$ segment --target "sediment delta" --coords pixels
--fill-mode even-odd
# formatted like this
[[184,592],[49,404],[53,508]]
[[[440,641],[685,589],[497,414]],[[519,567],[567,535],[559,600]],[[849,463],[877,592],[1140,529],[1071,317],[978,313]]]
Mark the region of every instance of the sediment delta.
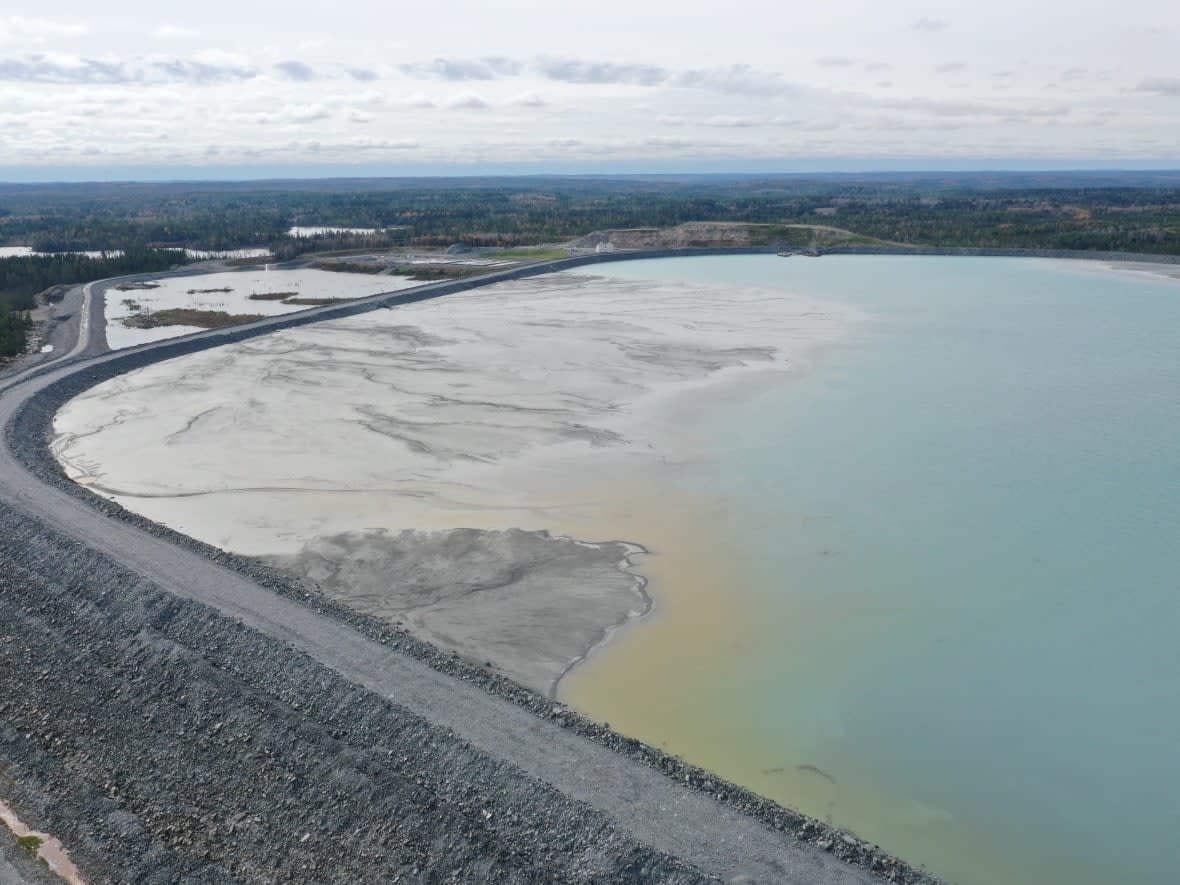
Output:
[[[393,537],[383,529],[319,537],[306,543],[297,554],[264,558],[272,566],[311,583],[327,595],[384,621],[401,626],[444,647],[460,650],[469,660],[495,662],[507,676],[552,695],[562,674],[612,629],[650,610],[642,579],[623,570],[638,548],[617,542],[590,544],[567,538],[554,538],[544,531],[456,529],[432,532],[405,530]],[[554,612],[561,612],[560,629],[554,629]]]

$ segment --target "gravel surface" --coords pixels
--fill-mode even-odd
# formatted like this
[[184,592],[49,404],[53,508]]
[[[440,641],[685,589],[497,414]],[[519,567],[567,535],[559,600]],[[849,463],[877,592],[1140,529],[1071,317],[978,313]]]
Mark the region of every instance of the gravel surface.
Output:
[[[18,844],[16,837],[9,829],[0,824],[0,885],[62,885],[63,880],[48,869],[47,865]],[[0,786],[4,783],[3,775],[0,775]]]

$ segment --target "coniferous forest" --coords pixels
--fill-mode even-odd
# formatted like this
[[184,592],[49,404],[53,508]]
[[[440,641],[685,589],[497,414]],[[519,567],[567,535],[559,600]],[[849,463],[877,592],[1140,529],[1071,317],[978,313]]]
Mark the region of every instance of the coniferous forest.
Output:
[[35,295],[56,285],[81,283],[126,274],[161,271],[186,261],[184,253],[172,250],[133,248],[122,254],[95,256],[73,253],[16,256],[0,259],[0,358],[10,357],[23,351],[30,322],[28,313],[36,307]]
[[[182,248],[216,251],[265,246],[280,260],[323,251],[411,246],[512,246],[559,242],[605,228],[668,227],[688,221],[829,225],[863,236],[908,245],[1111,251],[1180,255],[1180,172],[972,173],[890,174],[511,177],[426,179],[333,179],[247,182],[115,183],[22,185],[0,184],[0,245],[26,245],[40,252],[120,250],[123,256],[98,258],[64,254],[0,259],[0,352],[9,353],[22,336],[33,295],[51,285],[160,269],[183,260]],[[292,237],[291,226],[363,228],[373,233]]]

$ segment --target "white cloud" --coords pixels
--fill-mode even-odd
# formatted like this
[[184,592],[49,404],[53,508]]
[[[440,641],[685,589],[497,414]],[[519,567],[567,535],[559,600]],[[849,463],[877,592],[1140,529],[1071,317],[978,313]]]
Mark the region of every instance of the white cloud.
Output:
[[544,98],[534,92],[529,91],[517,94],[510,99],[510,104],[526,107],[544,107],[547,103]]
[[448,98],[443,101],[442,106],[447,108],[456,109],[484,109],[489,106],[487,101],[479,95],[474,93],[466,92]]
[[749,128],[762,125],[765,125],[764,121],[751,117],[745,117],[729,115],[717,115],[705,118],[701,121],[702,125],[710,127],[727,128]]
[[[68,18],[0,17],[0,143],[3,164],[82,161],[95,148],[111,163],[284,161],[347,162],[350,149],[371,159],[411,157],[434,163],[565,160],[643,159],[750,158],[837,156],[1067,155],[1094,158],[1180,152],[1180,116],[1166,112],[1180,92],[1169,35],[1180,31],[1180,8],[1155,0],[1125,0],[1121,25],[1090,9],[996,0],[986,16],[974,8],[915,6],[907,13],[853,0],[851,6],[786,8],[772,0],[739,0],[731,15],[702,21],[664,15],[645,5],[606,0],[575,27],[560,16],[511,17],[495,6],[462,0],[447,15],[470,26],[440,38],[410,32],[405,22],[371,0],[327,30],[300,16],[275,17],[262,9],[211,2],[196,21],[201,33],[137,0],[121,0],[122,18],[87,23]],[[220,151],[212,161],[203,154],[213,131]],[[1151,36],[1134,21],[1150,21],[1161,35]],[[1043,43],[1048,26],[1059,39]]]
[[304,125],[329,119],[333,116],[328,109],[320,104],[309,104],[307,105],[287,105],[276,111],[255,113],[239,114],[235,115],[237,119],[261,125]]
[[912,29],[923,32],[932,33],[942,32],[950,26],[945,20],[938,18],[922,17],[912,23]]
[[40,44],[52,39],[75,38],[86,35],[90,29],[86,24],[79,22],[66,22],[37,18],[29,18],[21,16],[0,17],[0,43],[31,44]]
[[168,25],[163,25],[156,28],[152,31],[152,36],[157,39],[172,40],[177,40],[194,39],[200,36],[200,32],[194,29],[182,26]]

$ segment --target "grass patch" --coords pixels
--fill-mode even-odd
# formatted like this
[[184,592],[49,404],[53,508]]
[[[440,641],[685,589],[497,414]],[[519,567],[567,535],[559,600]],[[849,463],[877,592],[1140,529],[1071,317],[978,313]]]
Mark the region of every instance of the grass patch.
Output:
[[336,250],[331,250],[302,253],[297,256],[302,259],[312,259],[355,256],[362,255],[370,255],[388,251],[391,246],[380,246],[371,248],[356,248]]
[[16,842],[22,849],[35,856],[43,843],[43,839],[35,835],[30,834],[25,836],[17,837]]
[[223,288],[193,289],[187,290],[187,294],[191,295],[198,294],[231,293],[234,290],[228,286]]
[[385,266],[379,263],[359,262],[318,261],[311,263],[310,268],[336,272],[342,272],[372,274],[378,274],[385,270]]
[[179,308],[173,308],[155,311],[151,313],[140,313],[123,319],[123,323],[127,328],[146,329],[177,325],[193,326],[203,328],[217,328],[249,322],[262,319],[262,315],[242,314],[238,315],[225,312]]
[[239,267],[246,267],[274,263],[275,259],[273,255],[264,256],[246,257],[230,259],[225,261],[226,266]]
[[395,268],[392,272],[396,275],[409,277],[414,280],[429,281],[464,278],[493,272],[494,268],[476,267],[465,265],[410,265]]
[[155,289],[160,287],[160,283],[150,282],[130,282],[118,284],[114,287],[118,292]]
[[814,246],[830,246],[849,245],[880,246],[895,245],[887,241],[841,229],[823,225],[793,224],[752,224],[747,226],[751,245],[782,244],[798,248],[806,248]]
[[298,296],[298,292],[294,291],[287,291],[285,292],[265,292],[261,293],[253,292],[248,296],[248,300],[267,301],[283,301]]
[[569,253],[566,249],[558,247],[519,247],[488,253],[489,257],[500,258],[536,260],[552,260],[569,257]]

